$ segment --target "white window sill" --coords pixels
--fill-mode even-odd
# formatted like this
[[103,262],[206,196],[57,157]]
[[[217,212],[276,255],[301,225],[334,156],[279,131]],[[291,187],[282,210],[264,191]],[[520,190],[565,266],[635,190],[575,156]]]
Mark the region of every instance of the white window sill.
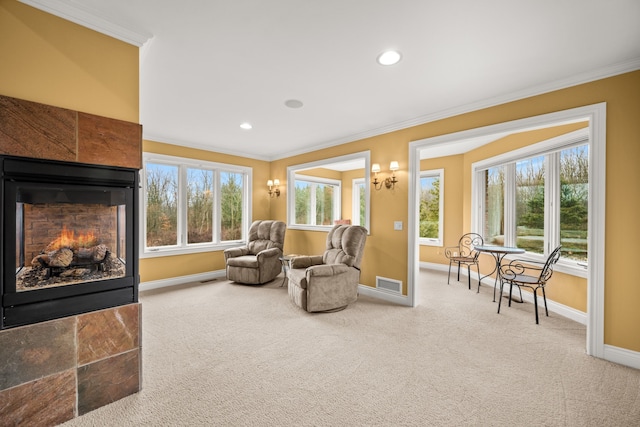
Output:
[[200,245],[186,248],[182,247],[168,248],[158,248],[158,250],[147,249],[146,251],[141,251],[140,255],[140,259],[162,257],[210,252],[223,251],[224,249],[243,246],[247,243],[243,241],[232,241],[223,243],[207,245]]

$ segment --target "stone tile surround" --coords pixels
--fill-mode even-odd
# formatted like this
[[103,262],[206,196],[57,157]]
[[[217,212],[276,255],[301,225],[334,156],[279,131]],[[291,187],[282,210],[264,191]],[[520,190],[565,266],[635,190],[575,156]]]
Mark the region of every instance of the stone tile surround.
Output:
[[0,426],[28,425],[33,426],[55,426],[75,417],[139,391],[141,387],[141,304],[136,303],[0,331]]

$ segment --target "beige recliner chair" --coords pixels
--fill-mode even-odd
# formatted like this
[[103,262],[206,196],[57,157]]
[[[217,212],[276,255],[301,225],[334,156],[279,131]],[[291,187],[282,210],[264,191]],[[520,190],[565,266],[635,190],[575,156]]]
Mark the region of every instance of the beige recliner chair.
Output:
[[283,254],[283,248],[286,229],[286,224],[280,221],[266,220],[253,221],[250,227],[247,245],[243,247],[224,249],[227,278],[232,281],[244,284],[263,284],[272,280],[281,272],[282,266],[280,258]]
[[308,312],[339,311],[357,299],[360,274],[360,267],[367,235],[367,231],[364,227],[352,225],[336,225],[329,231],[326,242],[326,250],[323,255],[311,256],[296,256],[290,260],[291,267],[288,273],[288,291],[291,301]]

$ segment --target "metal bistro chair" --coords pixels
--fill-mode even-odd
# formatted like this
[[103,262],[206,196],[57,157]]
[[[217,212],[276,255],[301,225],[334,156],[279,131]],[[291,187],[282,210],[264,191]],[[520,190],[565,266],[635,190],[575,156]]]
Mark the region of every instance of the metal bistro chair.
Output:
[[481,246],[484,242],[482,236],[476,233],[467,233],[461,237],[457,246],[445,247],[445,255],[449,260],[449,268],[448,285],[451,272],[451,266],[455,263],[458,267],[457,280],[460,280],[460,265],[466,265],[468,270],[468,283],[469,289],[471,289],[470,266],[475,264],[478,274],[478,287],[480,286],[479,257],[479,251],[475,250],[474,246]]
[[[504,283],[509,283],[509,306],[511,306],[512,289],[515,284],[518,288],[525,287],[532,289],[535,309],[536,324],[539,324],[537,296],[537,290],[541,289],[545,307],[546,316],[548,317],[548,313],[545,289],[546,284],[553,274],[553,266],[559,259],[561,255],[561,246],[557,246],[544,263],[525,260],[514,259],[510,263],[500,267],[501,280],[500,291],[501,296]],[[498,309],[499,314],[502,297],[500,298]]]

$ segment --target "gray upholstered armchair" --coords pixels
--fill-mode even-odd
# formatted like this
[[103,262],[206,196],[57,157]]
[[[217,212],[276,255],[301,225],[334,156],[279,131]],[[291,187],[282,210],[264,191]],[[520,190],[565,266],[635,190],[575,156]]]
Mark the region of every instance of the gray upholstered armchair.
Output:
[[224,253],[226,265],[227,278],[238,283],[249,284],[263,284],[272,280],[281,272],[282,265],[279,258],[283,255],[283,248],[286,229],[286,224],[280,221],[264,220],[253,221],[250,227],[247,245],[243,247],[225,249]]
[[289,261],[291,267],[288,273],[288,291],[290,298],[296,305],[309,312],[336,311],[343,309],[357,299],[360,274],[360,267],[367,235],[367,230],[363,227],[352,225],[336,225],[329,231],[326,242],[326,250],[323,255],[311,256],[296,256]]

